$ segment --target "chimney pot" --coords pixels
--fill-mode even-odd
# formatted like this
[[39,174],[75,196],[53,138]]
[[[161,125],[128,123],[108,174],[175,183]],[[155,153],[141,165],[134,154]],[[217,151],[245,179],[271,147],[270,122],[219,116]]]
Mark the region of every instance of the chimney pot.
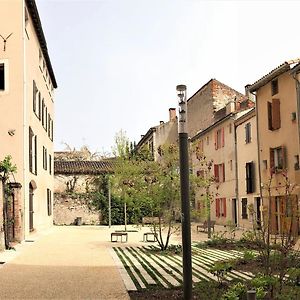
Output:
[[169,108],[169,121],[173,121],[176,120],[176,108]]

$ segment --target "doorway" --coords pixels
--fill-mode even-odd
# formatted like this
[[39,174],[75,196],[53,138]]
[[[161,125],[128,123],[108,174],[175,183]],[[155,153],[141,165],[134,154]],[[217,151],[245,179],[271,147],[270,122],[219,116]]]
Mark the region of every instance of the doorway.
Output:
[[238,223],[237,210],[237,202],[235,198],[233,199],[232,200],[232,219],[234,223],[234,224],[236,227]]
[[256,220],[255,220],[258,227],[259,228],[261,228],[261,211],[260,209],[261,205],[261,201],[260,197],[256,197],[258,198],[255,198],[255,208],[256,216]]
[[34,191],[32,184],[31,186],[31,182],[29,185],[29,230],[31,233],[34,229],[33,224],[33,215],[34,211],[33,210],[33,194],[34,196],[33,189]]

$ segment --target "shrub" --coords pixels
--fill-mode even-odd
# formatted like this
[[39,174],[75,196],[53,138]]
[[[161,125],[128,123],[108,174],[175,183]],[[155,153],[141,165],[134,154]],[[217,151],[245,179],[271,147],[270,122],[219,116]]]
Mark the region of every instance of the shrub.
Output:
[[209,272],[216,276],[218,281],[220,284],[224,281],[225,281],[227,273],[231,271],[233,267],[232,263],[228,261],[219,261],[221,262],[216,262],[209,270]]
[[222,297],[221,299],[224,300],[238,300],[246,294],[246,288],[245,284],[239,282],[231,286],[230,287],[227,291]]

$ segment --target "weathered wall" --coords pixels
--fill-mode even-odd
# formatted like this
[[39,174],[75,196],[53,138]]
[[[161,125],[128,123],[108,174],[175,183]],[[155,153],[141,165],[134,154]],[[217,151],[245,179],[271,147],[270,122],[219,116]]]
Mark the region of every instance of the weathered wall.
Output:
[[3,195],[2,182],[0,182],[0,251],[4,250],[5,246],[4,236],[3,219],[3,213],[2,215],[3,209]]
[[94,210],[89,207],[89,200],[77,198],[73,198],[69,196],[62,194],[56,193],[58,194],[54,194],[54,202],[53,206],[54,224],[57,225],[74,225],[77,217],[82,217],[82,224],[89,225],[99,225],[101,220],[101,216],[99,211]]

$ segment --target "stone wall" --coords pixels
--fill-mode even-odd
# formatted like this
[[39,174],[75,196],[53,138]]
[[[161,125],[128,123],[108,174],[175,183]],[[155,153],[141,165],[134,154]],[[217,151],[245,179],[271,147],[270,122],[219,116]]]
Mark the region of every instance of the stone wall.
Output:
[[55,193],[54,196],[53,210],[54,222],[55,225],[76,225],[76,220],[79,216],[82,220],[82,224],[87,225],[99,225],[101,221],[101,214],[99,211],[95,210],[90,207],[88,199],[80,199],[82,198],[59,193]]

